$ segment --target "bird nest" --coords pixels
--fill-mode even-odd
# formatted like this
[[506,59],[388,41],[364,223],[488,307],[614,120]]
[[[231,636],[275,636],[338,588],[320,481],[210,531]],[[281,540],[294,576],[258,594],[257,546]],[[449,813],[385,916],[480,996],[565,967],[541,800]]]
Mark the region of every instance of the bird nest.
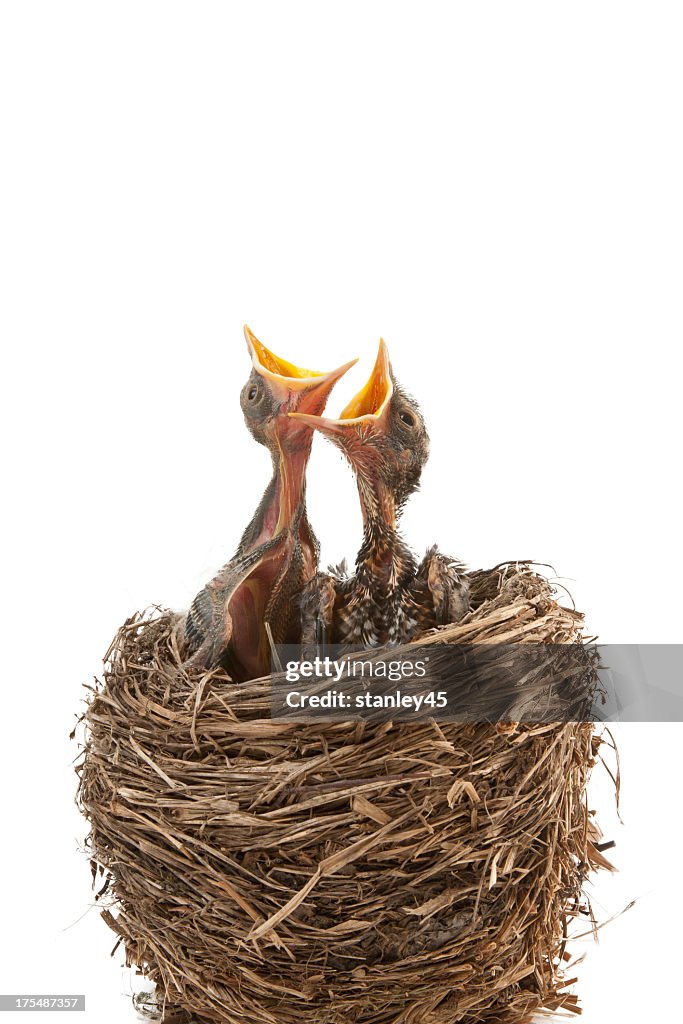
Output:
[[[105,919],[124,944],[127,962],[156,984],[156,1012],[165,1022],[283,1024],[428,1024],[529,1022],[538,1010],[579,1010],[564,969],[572,918],[591,912],[581,889],[591,868],[607,864],[596,847],[597,830],[586,807],[586,783],[600,743],[590,722],[520,724],[319,722],[303,724],[271,719],[265,695],[269,679],[236,685],[221,670],[188,675],[177,645],[177,616],[158,610],[127,620],[108,651],[102,682],[89,695],[78,801],[91,826],[88,846]],[[440,631],[445,642],[581,642],[581,615],[559,605],[548,582],[524,563],[472,574],[473,609],[464,622]]]

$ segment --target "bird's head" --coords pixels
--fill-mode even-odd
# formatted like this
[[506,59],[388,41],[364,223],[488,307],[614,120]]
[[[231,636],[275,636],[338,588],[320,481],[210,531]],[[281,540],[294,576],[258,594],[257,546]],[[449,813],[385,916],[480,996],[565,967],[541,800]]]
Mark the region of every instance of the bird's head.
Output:
[[296,451],[306,446],[312,435],[311,428],[307,423],[290,418],[287,414],[296,411],[312,415],[320,415],[335,384],[357,360],[353,360],[327,374],[303,368],[277,356],[258,340],[245,324],[244,332],[252,363],[252,371],[241,392],[240,401],[246,424],[256,440],[273,450],[277,448]]
[[387,521],[393,521],[407,499],[418,487],[422,469],[428,458],[429,440],[424,421],[416,402],[404,392],[395,380],[385,342],[381,339],[375,365],[367,383],[350,401],[336,420],[300,412],[290,413],[290,418],[298,422],[305,423],[324,434],[343,452],[355,472],[365,516],[376,510]]

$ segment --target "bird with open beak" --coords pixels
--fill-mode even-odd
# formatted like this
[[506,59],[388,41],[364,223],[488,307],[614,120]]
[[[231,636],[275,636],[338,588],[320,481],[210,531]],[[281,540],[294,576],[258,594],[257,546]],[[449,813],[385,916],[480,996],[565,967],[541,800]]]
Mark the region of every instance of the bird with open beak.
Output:
[[357,360],[350,362],[327,374],[302,368],[275,355],[245,326],[245,336],[252,363],[252,372],[239,397],[246,424],[255,440],[271,452],[273,474],[254,516],[244,532],[235,556],[195,598],[185,619],[184,630],[189,655],[188,667],[210,668],[222,662],[236,681],[254,678],[271,670],[271,645],[298,642],[299,626],[295,597],[317,570],[319,546],[307,517],[305,499],[305,479],[313,435],[311,425],[288,415],[294,412],[315,416],[320,415],[336,382]]
[[335,420],[298,411],[290,413],[290,418],[320,431],[344,453],[356,476],[363,521],[363,538],[353,573],[317,574],[305,587],[301,598],[302,642],[306,646],[329,642],[363,646],[390,645],[410,641],[428,629],[461,619],[469,609],[468,585],[460,564],[431,548],[420,565],[398,531],[398,521],[407,499],[417,488],[429,449],[427,430],[418,406],[395,381],[385,343],[381,339],[375,366],[367,383]]

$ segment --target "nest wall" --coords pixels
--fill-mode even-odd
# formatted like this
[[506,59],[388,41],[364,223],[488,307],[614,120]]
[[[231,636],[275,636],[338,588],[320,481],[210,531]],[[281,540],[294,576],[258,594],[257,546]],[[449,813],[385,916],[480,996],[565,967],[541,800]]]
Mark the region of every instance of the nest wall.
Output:
[[[131,618],[119,631],[107,656],[103,680],[91,692],[85,717],[86,739],[80,770],[79,802],[90,823],[89,848],[105,919],[125,945],[125,959],[156,983],[159,1013],[166,1022],[285,1024],[430,1024],[529,1021],[540,1010],[578,1009],[563,972],[570,919],[588,911],[581,890],[590,868],[601,863],[584,795],[599,743],[591,724],[293,723],[269,718],[268,679],[236,685],[221,671],[186,675],[177,643],[177,616],[159,611]],[[463,623],[440,630],[438,640],[455,643],[496,641],[580,643],[582,616],[559,605],[547,580],[519,563],[473,574],[474,609]]]

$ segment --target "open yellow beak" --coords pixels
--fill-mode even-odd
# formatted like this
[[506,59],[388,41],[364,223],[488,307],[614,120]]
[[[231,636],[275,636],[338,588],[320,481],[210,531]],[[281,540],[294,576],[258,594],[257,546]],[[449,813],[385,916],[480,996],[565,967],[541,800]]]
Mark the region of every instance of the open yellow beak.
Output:
[[341,438],[349,433],[351,428],[359,426],[381,427],[385,423],[394,389],[393,380],[388,350],[384,340],[380,339],[379,348],[375,364],[369,379],[364,386],[350,401],[336,420],[314,415],[308,415],[291,411],[289,415],[333,437]]
[[332,371],[325,373],[300,367],[274,354],[255,335],[245,324],[244,333],[253,366],[257,373],[267,381],[276,399],[291,410],[296,409],[308,413],[319,413],[323,410],[328,397],[337,381],[356,363],[357,359],[352,360]]

